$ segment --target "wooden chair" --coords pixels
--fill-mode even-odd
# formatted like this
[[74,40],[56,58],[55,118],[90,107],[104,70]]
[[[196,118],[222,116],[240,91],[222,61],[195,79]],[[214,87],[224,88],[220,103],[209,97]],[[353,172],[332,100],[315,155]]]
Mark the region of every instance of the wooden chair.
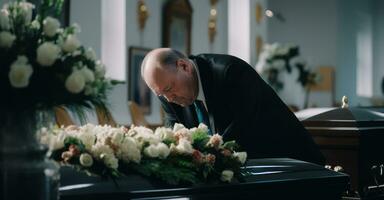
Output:
[[99,125],[105,125],[105,124],[109,125],[116,128],[117,124],[114,119],[109,110],[106,111],[106,113],[102,112],[100,108],[96,107],[95,110],[97,117]]
[[[129,101],[128,104],[132,120],[132,123],[137,126],[144,126],[154,130],[155,129],[160,126],[163,126],[163,120],[161,123],[157,124],[152,124],[147,121],[139,105],[133,101]],[[160,114],[163,119],[163,113],[160,113]]]
[[[62,106],[58,106],[54,108],[56,123],[59,127],[63,126],[76,125],[72,119],[70,115],[66,109]],[[107,113],[102,112],[101,109],[96,107],[94,110],[96,114],[97,118],[98,124],[103,125],[108,124],[106,125],[111,125],[112,127],[116,127],[117,125],[113,117],[109,111],[108,109],[107,112]]]
[[56,123],[59,127],[64,126],[74,125],[76,123],[74,123],[66,109],[62,106],[58,106],[54,108],[55,115],[56,121]]
[[129,101],[128,104],[132,120],[132,123],[137,126],[149,126],[149,124],[145,118],[145,117],[139,105],[133,101]]

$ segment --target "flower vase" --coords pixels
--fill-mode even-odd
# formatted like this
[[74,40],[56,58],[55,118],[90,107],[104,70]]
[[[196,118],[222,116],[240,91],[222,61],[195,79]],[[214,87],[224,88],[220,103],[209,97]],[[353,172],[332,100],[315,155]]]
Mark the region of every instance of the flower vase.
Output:
[[60,177],[59,168],[57,164],[52,161],[48,160],[46,156],[47,148],[43,146],[37,141],[36,132],[38,125],[37,110],[31,110],[23,111],[19,110],[13,112],[11,111],[1,112],[0,121],[0,144],[1,155],[0,159],[1,177],[1,190],[0,199],[38,199],[42,200],[49,199],[58,199],[59,195],[58,191],[59,187]]

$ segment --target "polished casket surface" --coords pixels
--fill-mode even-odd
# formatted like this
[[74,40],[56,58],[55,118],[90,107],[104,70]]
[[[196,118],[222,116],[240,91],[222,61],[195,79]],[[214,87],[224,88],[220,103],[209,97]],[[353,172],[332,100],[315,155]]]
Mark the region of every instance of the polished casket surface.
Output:
[[350,107],[352,108],[335,108],[308,118],[302,121],[303,124],[310,133],[326,158],[326,164],[333,166],[341,166],[345,172],[351,176],[351,191],[359,191],[359,196],[366,198],[375,198],[380,197],[384,198],[384,183],[382,169],[383,171],[384,158],[382,149],[382,145],[384,141],[384,114],[381,109],[375,108],[374,109],[368,108]]
[[150,180],[137,174],[133,174],[125,177],[119,178],[116,186],[112,180],[102,180],[101,178],[88,176],[82,172],[78,172],[71,168],[65,166],[61,170],[61,185],[60,189],[61,199],[136,199],[151,199],[166,198],[187,197],[193,199],[211,199],[215,198],[226,199],[279,199],[283,198],[294,199],[340,199],[342,194],[345,190],[349,181],[348,175],[336,172],[314,164],[296,160],[284,158],[274,158],[272,159],[254,159],[248,161],[246,167],[242,169],[243,174],[247,174],[244,182],[233,181],[232,183],[221,183],[201,184],[193,186],[177,186],[167,185],[162,182],[155,180]]

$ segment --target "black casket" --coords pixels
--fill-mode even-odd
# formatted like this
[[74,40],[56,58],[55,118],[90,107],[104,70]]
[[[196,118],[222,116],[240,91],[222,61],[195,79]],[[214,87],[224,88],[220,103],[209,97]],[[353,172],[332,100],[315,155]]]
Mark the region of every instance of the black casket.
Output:
[[94,200],[101,199],[150,199],[186,197],[193,199],[341,199],[341,195],[345,190],[349,181],[348,175],[330,170],[318,165],[292,159],[275,158],[271,159],[257,159],[248,161],[246,167],[242,169],[242,173],[246,174],[244,182],[240,182],[207,184],[201,184],[193,186],[171,186],[155,180],[150,180],[139,175],[131,175],[118,179],[115,185],[112,180],[107,181],[97,177],[91,177],[82,172],[78,172],[71,168],[65,166],[61,170],[61,178],[60,197],[64,200],[69,199],[73,200],[78,199],[90,199]]
[[326,159],[326,164],[340,169],[340,166],[345,173],[349,174],[351,178],[351,191],[358,191],[360,197],[368,198],[373,198],[384,197],[384,184],[383,175],[384,153],[383,149],[384,137],[384,114],[375,110],[367,108],[335,108],[308,118],[302,121],[304,125],[313,137],[315,141],[319,146]]

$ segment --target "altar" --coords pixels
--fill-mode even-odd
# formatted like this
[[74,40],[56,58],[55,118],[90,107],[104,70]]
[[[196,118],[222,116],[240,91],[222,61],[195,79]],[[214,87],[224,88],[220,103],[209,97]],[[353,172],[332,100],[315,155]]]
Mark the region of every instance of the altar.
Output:
[[162,182],[155,180],[150,180],[139,175],[133,174],[118,179],[115,184],[112,180],[103,180],[99,177],[88,176],[84,173],[80,172],[68,167],[61,168],[61,178],[60,197],[64,200],[69,199],[73,200],[78,199],[91,199],[95,200],[100,199],[163,199],[185,197],[193,199],[270,199],[341,199],[341,196],[346,189],[349,182],[349,176],[345,174],[329,170],[321,166],[297,160],[285,158],[272,158],[270,159],[256,159],[250,160],[246,163],[246,167],[242,168],[242,174],[244,174],[244,181],[234,181],[230,183],[213,183],[209,184],[205,183],[192,186],[185,185],[181,186],[166,185]]

